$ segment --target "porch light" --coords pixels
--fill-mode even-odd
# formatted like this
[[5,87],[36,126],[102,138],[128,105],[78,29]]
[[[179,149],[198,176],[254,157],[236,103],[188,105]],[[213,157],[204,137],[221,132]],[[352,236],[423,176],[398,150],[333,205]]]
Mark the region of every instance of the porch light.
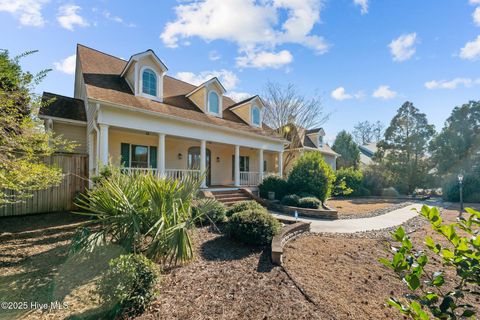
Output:
[[183,155],[180,153],[178,153],[178,159],[181,160],[183,159]]
[[216,158],[216,162],[220,162],[220,157],[218,155]]
[[464,177],[463,174],[459,173],[457,177],[458,179],[459,185],[460,209],[459,213],[459,217],[462,217],[463,209],[463,181]]

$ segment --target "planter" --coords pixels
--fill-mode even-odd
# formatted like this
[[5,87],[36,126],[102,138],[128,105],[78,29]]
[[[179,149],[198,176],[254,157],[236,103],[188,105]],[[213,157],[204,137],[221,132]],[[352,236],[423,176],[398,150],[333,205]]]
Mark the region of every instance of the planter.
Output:
[[269,191],[268,194],[268,199],[271,200],[275,200],[275,192],[271,191]]
[[284,226],[281,230],[279,234],[272,239],[271,250],[271,255],[272,263],[278,265],[282,265],[283,252],[283,248],[286,243],[290,240],[302,233],[310,231],[310,222],[297,222],[292,224]]

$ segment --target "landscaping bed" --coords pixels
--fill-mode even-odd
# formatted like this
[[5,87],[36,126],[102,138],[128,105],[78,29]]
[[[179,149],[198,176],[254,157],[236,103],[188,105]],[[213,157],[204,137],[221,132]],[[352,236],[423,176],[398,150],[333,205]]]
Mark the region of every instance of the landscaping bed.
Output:
[[[316,305],[322,318],[327,319],[403,319],[396,309],[389,307],[386,302],[390,296],[401,297],[401,295],[408,292],[406,285],[378,261],[379,258],[390,256],[386,249],[390,239],[387,232],[382,233],[375,232],[371,234],[365,232],[360,235],[303,235],[288,243],[284,249],[284,267],[294,280],[306,293]],[[417,227],[410,229],[413,242],[421,247],[427,234],[438,240],[442,239],[431,230],[429,226],[419,220],[424,218],[418,217],[407,223],[413,223]],[[454,222],[459,212],[453,208],[442,211],[442,216],[449,222]],[[480,306],[480,297],[469,297],[468,301],[473,305]],[[446,276],[446,284],[451,283],[455,274],[450,269]],[[440,261],[437,257],[432,257],[433,266],[438,266]]]
[[338,211],[338,219],[346,219],[363,218],[375,216],[409,205],[411,203],[404,200],[398,199],[365,198],[354,198],[350,199],[331,199],[327,200],[326,205],[335,210]]

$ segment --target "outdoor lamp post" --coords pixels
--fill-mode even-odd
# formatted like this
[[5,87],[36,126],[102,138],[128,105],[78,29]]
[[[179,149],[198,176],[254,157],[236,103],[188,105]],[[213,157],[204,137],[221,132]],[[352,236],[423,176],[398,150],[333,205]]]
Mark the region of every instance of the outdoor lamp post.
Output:
[[459,217],[461,217],[463,212],[463,180],[464,176],[461,174],[458,175],[459,186],[460,202],[460,206]]

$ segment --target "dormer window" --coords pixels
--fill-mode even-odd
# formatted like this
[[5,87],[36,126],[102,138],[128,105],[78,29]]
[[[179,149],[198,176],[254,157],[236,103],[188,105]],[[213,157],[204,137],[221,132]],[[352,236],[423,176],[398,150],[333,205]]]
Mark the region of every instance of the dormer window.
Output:
[[318,138],[318,145],[319,149],[321,147],[323,147],[323,136],[319,135]]
[[256,126],[260,126],[261,122],[261,113],[260,108],[254,105],[253,107],[252,105],[252,124]]
[[208,112],[211,113],[216,114],[216,115],[220,114],[220,110],[219,103],[220,103],[218,94],[214,91],[210,91],[208,95]]
[[145,94],[156,97],[157,95],[157,77],[154,71],[150,69],[145,69],[142,73],[142,92]]

